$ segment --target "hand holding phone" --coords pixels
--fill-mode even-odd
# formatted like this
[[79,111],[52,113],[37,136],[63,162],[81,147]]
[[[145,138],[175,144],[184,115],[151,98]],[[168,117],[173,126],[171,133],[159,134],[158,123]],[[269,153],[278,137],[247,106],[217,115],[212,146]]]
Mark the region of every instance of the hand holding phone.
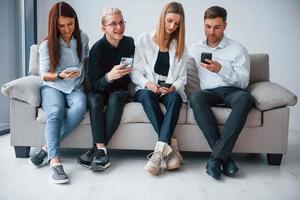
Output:
[[206,61],[205,60],[205,59],[212,60],[212,53],[207,52],[203,52],[202,54],[201,52],[201,62],[206,64],[210,64]]
[[71,67],[67,68],[60,73],[62,74],[64,78],[69,79],[75,78],[79,76],[80,76],[80,70],[76,67]]
[[132,67],[133,62],[133,58],[129,57],[122,57],[121,60],[120,65],[124,66],[124,68],[127,67]]
[[67,69],[63,70],[63,72],[68,73],[73,73],[77,72],[80,73],[80,70],[76,67],[68,67],[70,68],[65,68]]
[[159,92],[163,95],[170,93],[176,90],[172,83],[168,83],[162,82],[158,85],[160,86],[159,88]]

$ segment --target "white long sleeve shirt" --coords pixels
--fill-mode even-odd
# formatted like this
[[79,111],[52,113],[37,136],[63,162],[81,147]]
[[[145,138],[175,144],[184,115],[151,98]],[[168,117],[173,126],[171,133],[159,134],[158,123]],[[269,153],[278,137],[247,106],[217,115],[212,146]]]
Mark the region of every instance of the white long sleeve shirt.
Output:
[[[212,48],[207,45],[207,40],[200,41],[192,46],[190,52],[191,56],[195,59],[198,71],[198,76],[200,81],[200,85],[202,89],[211,89],[224,86],[233,86],[241,88],[246,88],[249,82],[250,62],[249,55],[247,49],[237,42],[228,38],[225,35],[217,47]],[[221,64],[221,68],[218,73],[212,72],[200,65],[201,61],[201,52],[208,52],[212,53],[212,59],[217,61]]]
[[[138,39],[135,50],[133,69],[131,76],[133,82],[136,86],[136,90],[145,89],[146,83],[150,81],[155,83],[159,83],[158,82],[159,75],[155,73],[154,68],[158,55],[159,51],[159,47],[154,40],[154,36],[155,32],[153,31],[151,32],[143,33]],[[183,101],[185,102],[187,98],[184,92],[185,86],[187,82],[187,70],[186,66],[187,58],[187,51],[185,47],[183,56],[179,61],[176,55],[176,48],[177,44],[175,40],[173,40],[170,45],[169,54],[169,61],[170,65],[169,72],[167,76],[166,83],[171,83],[175,86],[176,90],[181,96]]]

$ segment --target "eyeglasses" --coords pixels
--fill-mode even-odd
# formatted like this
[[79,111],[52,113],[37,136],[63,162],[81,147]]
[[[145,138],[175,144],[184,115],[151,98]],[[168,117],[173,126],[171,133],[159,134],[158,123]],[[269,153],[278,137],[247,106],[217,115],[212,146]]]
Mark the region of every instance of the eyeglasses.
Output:
[[104,26],[109,26],[113,28],[117,28],[119,24],[120,28],[121,27],[125,26],[126,22],[127,21],[123,21],[123,20],[119,22],[119,23],[114,21],[114,22],[111,23]]

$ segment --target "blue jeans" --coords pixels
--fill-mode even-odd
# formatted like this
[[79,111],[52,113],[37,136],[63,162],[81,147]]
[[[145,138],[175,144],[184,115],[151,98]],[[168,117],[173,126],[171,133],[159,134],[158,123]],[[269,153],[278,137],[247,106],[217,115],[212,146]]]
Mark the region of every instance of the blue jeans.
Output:
[[[62,92],[48,86],[43,86],[41,89],[41,101],[43,111],[47,113],[47,120],[45,130],[46,143],[48,148],[48,161],[55,157],[60,157],[60,152],[59,150],[60,146],[60,142],[80,124],[87,109],[87,97],[83,92],[74,90],[70,94],[66,94]],[[68,109],[66,112],[66,107]]]
[[[158,140],[162,142],[169,143],[169,144],[177,123],[179,116],[182,104],[182,99],[179,93],[175,92],[177,91],[162,96],[158,96],[153,92],[147,89],[141,89],[136,92],[135,97],[135,101],[142,103],[143,108],[158,136]],[[162,102],[166,108],[166,112],[164,115],[162,112],[159,105],[160,102]]]

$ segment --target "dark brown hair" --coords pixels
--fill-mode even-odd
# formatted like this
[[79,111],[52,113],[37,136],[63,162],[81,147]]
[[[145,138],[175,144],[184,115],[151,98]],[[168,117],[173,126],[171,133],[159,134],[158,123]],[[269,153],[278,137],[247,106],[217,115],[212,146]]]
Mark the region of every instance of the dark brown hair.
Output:
[[219,17],[221,17],[225,23],[227,18],[227,13],[226,9],[223,8],[218,6],[211,6],[213,7],[209,7],[205,12],[204,16],[204,20],[208,18],[211,19]]
[[166,5],[162,11],[160,17],[159,23],[154,37],[155,41],[158,45],[160,48],[164,47],[164,38],[166,33],[165,32],[165,17],[167,13],[175,13],[180,15],[181,17],[179,26],[176,31],[174,31],[171,35],[168,45],[168,48],[173,39],[176,39],[177,41],[176,55],[178,59],[179,60],[180,60],[184,52],[185,46],[185,17],[184,10],[181,4],[176,2],[171,2]]
[[66,17],[70,17],[75,19],[75,28],[73,34],[74,37],[77,41],[77,54],[80,62],[81,61],[82,47],[80,32],[78,19],[76,13],[72,7],[68,4],[64,2],[57,2],[51,9],[49,13],[48,22],[48,48],[50,60],[50,67],[49,71],[51,72],[55,72],[60,60],[60,50],[59,39],[60,33],[58,29],[58,18],[61,16]]

